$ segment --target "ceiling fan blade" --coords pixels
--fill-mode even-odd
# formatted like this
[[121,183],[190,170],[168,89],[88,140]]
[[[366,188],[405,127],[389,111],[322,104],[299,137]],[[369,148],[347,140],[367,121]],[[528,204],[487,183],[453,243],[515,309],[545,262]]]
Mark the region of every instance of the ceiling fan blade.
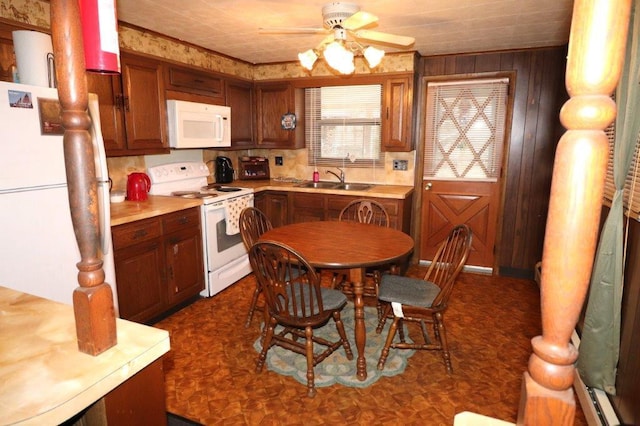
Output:
[[415,42],[415,38],[412,37],[396,35],[387,33],[369,30],[360,30],[353,33],[356,38],[361,39],[377,42],[396,45],[403,46],[410,46]]
[[310,34],[327,33],[328,30],[324,28],[316,28],[294,27],[273,27],[269,28],[259,28],[258,32],[262,34]]
[[367,12],[362,11],[358,11],[343,21],[341,25],[344,29],[351,30],[356,30],[367,26],[378,21],[378,17],[374,15]]

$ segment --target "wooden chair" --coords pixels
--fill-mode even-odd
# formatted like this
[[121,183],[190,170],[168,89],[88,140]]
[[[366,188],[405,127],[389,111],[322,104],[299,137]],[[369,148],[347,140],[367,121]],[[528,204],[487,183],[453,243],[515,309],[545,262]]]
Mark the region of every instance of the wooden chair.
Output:
[[[271,222],[262,211],[254,207],[246,207],[241,213],[239,219],[239,226],[242,240],[248,252],[257,241],[261,235],[272,228]],[[249,327],[256,309],[263,310],[263,307],[257,305],[258,300],[261,293],[261,288],[257,279],[256,286],[251,302],[244,327]]]
[[[390,227],[390,221],[388,213],[382,204],[374,200],[364,199],[356,199],[343,208],[339,216],[339,221],[348,221],[374,224],[379,226]],[[364,296],[378,299],[377,295],[382,269],[369,269],[365,275],[366,280],[364,288]],[[342,270],[333,270],[332,287],[339,289],[349,296],[353,295],[353,287],[351,282],[347,281],[346,273]],[[390,265],[388,269],[395,273],[396,269],[395,265]],[[382,314],[380,305],[378,303],[378,318]]]
[[390,221],[388,213],[380,203],[374,200],[364,199],[356,199],[343,208],[339,216],[339,221],[350,221],[364,223],[368,223],[386,227],[390,227]]
[[[262,287],[268,313],[268,321],[262,349],[257,361],[256,372],[260,372],[265,362],[267,353],[272,346],[276,345],[306,356],[307,364],[307,395],[312,398],[316,393],[314,385],[314,366],[319,363],[340,347],[344,348],[348,359],[352,361],[353,355],[339,314],[347,302],[346,296],[339,291],[320,286],[320,277],[314,269],[301,255],[291,248],[283,244],[275,242],[257,242],[248,253],[256,276]],[[340,339],[333,342],[314,336],[313,330],[326,324],[330,317],[334,320]],[[325,350],[320,353],[314,353],[314,343],[326,346]],[[281,331],[274,331],[277,325],[282,327]]]
[[[383,275],[379,289],[379,300],[386,304],[376,332],[381,333],[387,317],[394,318],[377,366],[378,370],[383,370],[390,348],[436,350],[441,351],[448,374],[453,373],[448,347],[444,322],[444,314],[457,277],[466,262],[471,248],[472,233],[468,225],[458,225],[450,233],[447,238],[440,246],[424,278],[420,279],[394,275]],[[419,322],[425,343],[406,343],[403,330],[403,321]],[[435,342],[431,341],[425,323],[432,324]],[[392,343],[397,330],[400,338],[400,343]]]

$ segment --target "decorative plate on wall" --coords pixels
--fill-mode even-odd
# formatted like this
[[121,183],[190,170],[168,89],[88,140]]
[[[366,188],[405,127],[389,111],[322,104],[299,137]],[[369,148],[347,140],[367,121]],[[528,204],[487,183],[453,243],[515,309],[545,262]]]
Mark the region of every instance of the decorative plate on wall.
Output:
[[281,125],[282,129],[287,130],[291,130],[295,129],[296,125],[296,117],[294,113],[284,113],[281,120]]

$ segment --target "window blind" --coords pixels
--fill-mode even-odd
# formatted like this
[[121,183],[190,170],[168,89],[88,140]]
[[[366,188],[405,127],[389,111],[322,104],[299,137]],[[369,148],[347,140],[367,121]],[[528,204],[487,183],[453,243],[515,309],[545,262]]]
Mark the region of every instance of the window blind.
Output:
[[382,167],[384,163],[384,154],[381,150],[381,121],[382,85],[331,86],[305,89],[305,134],[308,151],[309,165],[347,167]]
[[[625,214],[630,218],[640,221],[640,182],[638,182],[640,175],[639,148],[640,150],[640,134],[637,134],[633,158],[625,179],[625,183],[623,193],[623,202]],[[604,187],[603,204],[610,206],[612,201],[615,190],[613,171],[614,149],[615,137],[616,129],[614,120],[605,130],[609,144],[609,151],[607,168]]]
[[496,181],[500,173],[506,115],[507,110],[508,78],[499,79],[479,79],[443,82],[430,82],[427,86],[427,107],[425,119],[425,135],[424,178],[432,178],[470,180],[474,179]]

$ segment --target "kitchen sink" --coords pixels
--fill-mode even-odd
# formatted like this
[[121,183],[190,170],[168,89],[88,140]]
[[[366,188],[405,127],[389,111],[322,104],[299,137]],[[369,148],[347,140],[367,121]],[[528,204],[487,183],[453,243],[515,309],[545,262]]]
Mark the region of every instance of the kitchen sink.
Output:
[[334,186],[334,189],[357,191],[361,191],[369,189],[374,185],[359,183],[341,183]]
[[369,184],[359,183],[347,183],[331,182],[322,181],[318,182],[306,182],[295,186],[305,188],[327,189],[331,189],[351,191],[360,191],[370,189],[373,185]]
[[308,188],[332,189],[335,188],[338,183],[332,182],[326,182],[322,181],[320,182],[307,182],[300,184],[296,185],[297,187]]

